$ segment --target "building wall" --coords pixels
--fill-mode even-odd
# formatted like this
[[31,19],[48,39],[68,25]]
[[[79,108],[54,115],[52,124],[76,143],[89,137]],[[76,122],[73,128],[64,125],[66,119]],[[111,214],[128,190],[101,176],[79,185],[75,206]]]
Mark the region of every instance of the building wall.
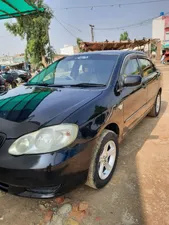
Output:
[[60,54],[63,55],[73,55],[74,53],[74,47],[72,46],[63,46],[65,47],[60,49]]
[[169,16],[163,16],[161,17],[160,17],[156,19],[153,20],[152,29],[152,38],[155,39],[160,39],[162,41],[169,41]]
[[63,55],[75,55],[73,54],[78,53],[78,47],[76,46],[71,46],[65,45],[63,46],[65,47],[60,49],[60,54]]
[[11,65],[9,64],[13,63],[13,57],[9,56],[4,56],[0,57],[0,65]]
[[0,65],[10,65],[8,66],[15,64],[19,64],[24,63],[25,59],[24,60],[24,55],[17,55],[13,56],[1,56],[0,59]]
[[163,17],[159,17],[159,18],[153,20],[152,27],[152,38],[155,39],[160,39],[162,42],[165,38],[165,32],[164,34],[165,26],[165,19],[164,21]]
[[165,19],[165,40],[168,41],[169,41],[169,17],[168,15]]

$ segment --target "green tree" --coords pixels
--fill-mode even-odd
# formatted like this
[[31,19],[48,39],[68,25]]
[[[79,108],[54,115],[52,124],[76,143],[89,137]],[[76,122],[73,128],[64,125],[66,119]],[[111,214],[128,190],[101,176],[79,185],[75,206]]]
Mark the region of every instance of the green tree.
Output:
[[49,45],[47,48],[48,49],[44,49],[46,50],[46,54],[45,57],[48,64],[52,61],[53,61],[54,57],[58,54],[57,53],[53,47]]
[[129,40],[128,32],[126,31],[120,35],[120,41],[124,41]]
[[39,7],[42,7],[46,9],[43,13],[39,13],[32,15],[24,16],[16,19],[16,22],[12,23],[7,22],[6,24],[5,22],[6,29],[11,33],[16,36],[20,36],[22,40],[23,39],[26,39],[26,41],[25,58],[27,59],[29,58],[31,62],[32,63],[38,66],[40,64],[41,64],[46,67],[48,63],[47,55],[51,57],[53,53],[52,52],[51,50],[53,49],[50,45],[49,37],[49,33],[48,33],[51,20],[53,16],[53,13],[49,7],[41,0],[35,1],[37,0],[31,0],[31,3],[35,4]]
[[77,38],[76,42],[80,52],[84,52],[83,51],[80,46],[82,44],[80,43],[84,41],[80,38]]
[[151,46],[151,52],[156,52],[157,50],[157,46],[156,45],[152,43]]

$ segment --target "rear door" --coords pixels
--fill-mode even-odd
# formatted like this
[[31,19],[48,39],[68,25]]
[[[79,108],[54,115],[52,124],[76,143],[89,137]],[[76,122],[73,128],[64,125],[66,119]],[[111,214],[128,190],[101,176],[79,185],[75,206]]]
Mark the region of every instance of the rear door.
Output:
[[[139,120],[141,116],[145,113],[146,109],[147,95],[147,88],[141,84],[142,85],[131,87],[124,87],[121,94],[123,98],[124,122],[124,135],[128,130],[132,129]],[[129,57],[124,64],[124,65],[121,72],[122,79],[124,79],[123,77],[127,76],[136,75],[141,75],[140,66],[139,68],[138,60],[136,55]]]
[[158,71],[150,60],[146,58],[138,56],[139,57],[138,59],[140,67],[142,72],[143,80],[143,86],[145,86],[146,87],[148,91],[147,96],[147,110],[154,104],[157,94],[159,90],[159,80],[160,72]]

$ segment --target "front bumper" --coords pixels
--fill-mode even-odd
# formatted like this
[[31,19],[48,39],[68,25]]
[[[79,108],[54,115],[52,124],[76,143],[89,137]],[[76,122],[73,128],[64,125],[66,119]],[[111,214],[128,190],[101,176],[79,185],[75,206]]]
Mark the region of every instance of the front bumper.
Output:
[[0,183],[0,188],[2,191],[7,192],[11,194],[16,195],[23,197],[36,198],[52,198],[56,196],[57,195],[61,195],[65,193],[60,192],[59,194],[60,186],[50,187],[34,189],[26,188],[28,187],[23,187],[13,186],[2,183]]
[[79,144],[74,146],[70,148],[66,148],[56,152],[48,154],[38,155],[26,155],[17,157],[9,154],[8,153],[9,146],[14,142],[11,140],[6,140],[0,149],[0,189],[9,193],[25,197],[45,198],[49,198],[66,193],[73,189],[79,185],[85,183],[86,179],[87,179],[88,169],[90,165],[92,150],[95,144],[95,140],[93,140],[84,144]]

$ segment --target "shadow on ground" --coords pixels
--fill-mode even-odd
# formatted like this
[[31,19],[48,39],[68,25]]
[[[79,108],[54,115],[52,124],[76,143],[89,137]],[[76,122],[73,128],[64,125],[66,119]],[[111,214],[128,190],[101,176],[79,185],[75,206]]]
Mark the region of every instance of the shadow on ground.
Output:
[[140,150],[143,146],[147,140],[158,139],[158,135],[153,135],[151,134],[153,130],[166,110],[168,102],[162,102],[162,107],[161,112],[158,118],[147,117],[130,133],[127,136],[120,146],[120,151],[118,163],[117,168],[112,179],[110,183],[107,187],[99,191],[96,191],[84,186],[74,191],[68,195],[73,201],[85,200],[85,201],[89,202],[89,214],[82,223],[88,225],[93,225],[97,224],[102,225],[137,225],[135,224],[143,225],[145,224],[144,211],[141,196],[140,183],[138,175],[137,166],[137,162],[136,158]]

